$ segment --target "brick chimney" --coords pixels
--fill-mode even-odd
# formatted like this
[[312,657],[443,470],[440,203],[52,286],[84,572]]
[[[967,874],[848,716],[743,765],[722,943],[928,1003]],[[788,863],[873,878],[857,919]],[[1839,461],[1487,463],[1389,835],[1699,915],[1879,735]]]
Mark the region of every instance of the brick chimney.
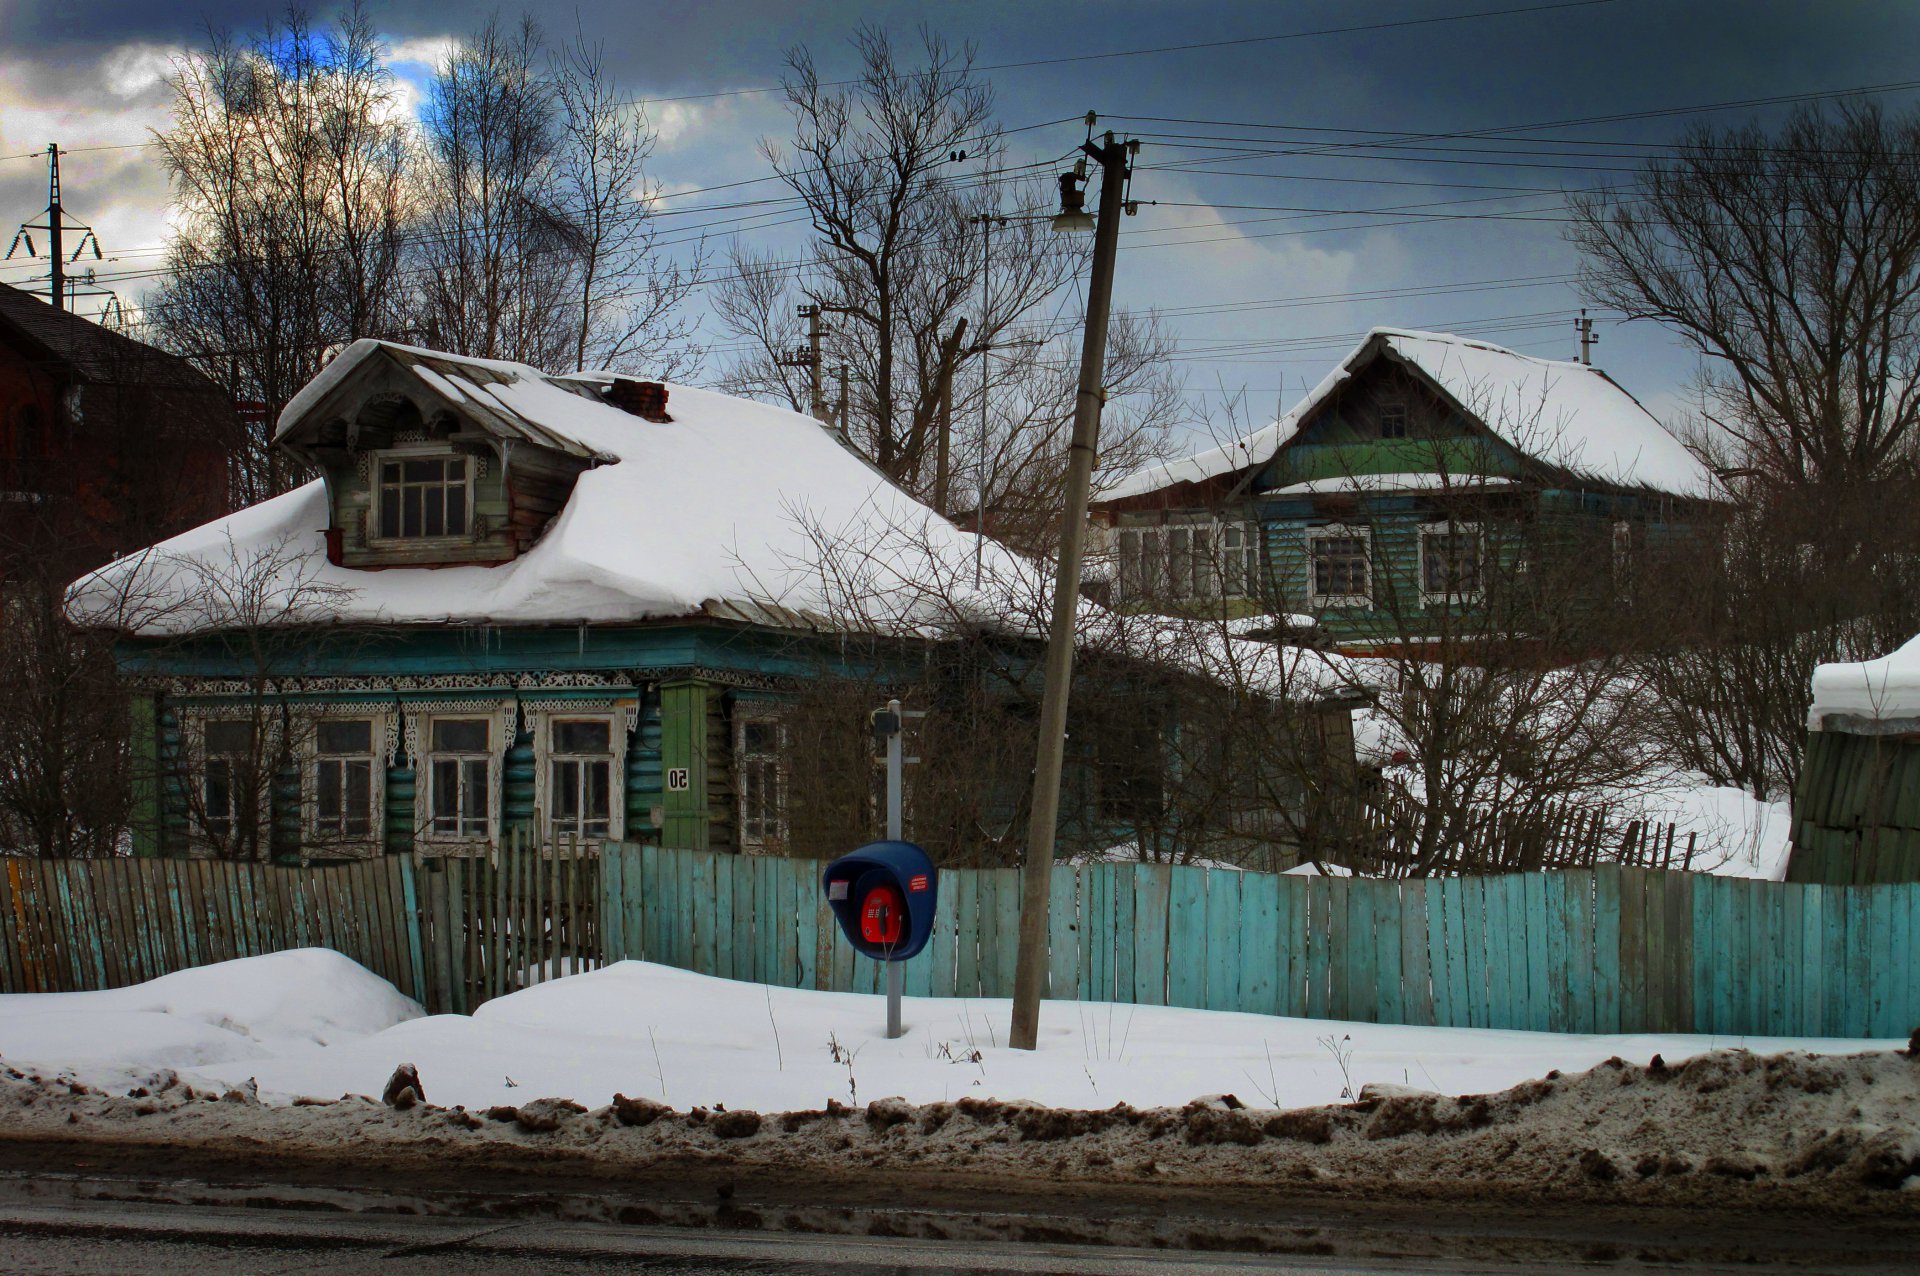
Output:
[[664,384],[657,382],[616,379],[607,386],[603,393],[606,401],[622,410],[652,422],[669,423],[672,419],[667,412],[668,391]]

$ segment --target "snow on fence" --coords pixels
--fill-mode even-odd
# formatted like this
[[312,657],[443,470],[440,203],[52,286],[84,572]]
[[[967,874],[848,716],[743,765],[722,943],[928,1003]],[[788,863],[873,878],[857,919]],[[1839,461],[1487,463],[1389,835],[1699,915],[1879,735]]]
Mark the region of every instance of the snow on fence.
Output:
[[[1773,883],[1602,864],[1594,869],[1416,880],[1298,877],[1161,865],[1107,863],[1056,867],[1051,885],[1051,994],[1054,998],[1184,1006],[1330,1019],[1571,1032],[1696,1032],[1729,1035],[1903,1037],[1920,1022],[1920,969],[1911,958],[1920,927],[1920,884],[1864,886]],[[188,966],[304,945],[333,947],[437,1011],[461,1012],[531,982],[609,961],[635,957],[728,978],[839,991],[880,992],[878,964],[854,956],[820,898],[820,862],[608,844],[419,863],[403,856],[333,867],[285,868],[202,860],[0,861],[0,991],[67,991],[128,985]],[[905,965],[910,996],[1007,997],[1012,991],[1020,891],[1017,870],[944,872],[936,933],[926,952]]]
[[[1416,880],[1302,877],[1151,864],[1057,866],[1051,885],[1051,996],[1374,1022],[1575,1032],[1695,1032],[1734,1035],[1905,1037],[1920,1021],[1920,975],[1910,956],[1920,927],[1920,886],[1833,887],[1793,885],[1608,865],[1582,870]],[[882,989],[877,963],[855,958],[819,897],[820,862],[609,845],[600,863],[607,882],[601,917],[607,959],[642,958],[724,977],[795,987],[870,992]],[[905,964],[909,996],[1010,997],[1021,886],[1016,869],[943,872],[936,933],[926,952]]]

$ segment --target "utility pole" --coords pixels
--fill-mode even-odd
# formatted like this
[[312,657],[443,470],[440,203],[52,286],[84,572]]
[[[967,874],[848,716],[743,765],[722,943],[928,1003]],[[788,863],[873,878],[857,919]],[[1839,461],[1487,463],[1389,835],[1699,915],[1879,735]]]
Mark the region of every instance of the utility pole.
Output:
[[822,379],[822,308],[816,304],[803,304],[798,307],[797,313],[809,322],[809,345],[805,348],[797,348],[776,360],[781,367],[797,367],[809,369],[809,402],[810,414],[823,425],[827,422]]
[[[77,226],[81,237],[70,258],[65,254],[64,243],[65,222],[60,183],[59,157],[61,153],[56,143],[49,143],[46,149],[49,167],[49,200],[44,223],[21,223],[7,255],[9,260],[24,241],[29,257],[36,255],[30,231],[43,229],[48,235],[51,263],[47,299],[58,310],[67,310],[69,288],[64,267],[71,260],[75,260],[91,245],[96,260],[103,256],[91,226]],[[90,287],[93,278],[90,273],[85,280]]]
[[[1046,653],[1033,793],[1025,858],[1010,1046],[1031,1051],[1037,1047],[1039,1008],[1047,977],[1048,907],[1058,814],[1085,524],[1104,393],[1104,364],[1119,225],[1130,158],[1139,149],[1137,140],[1120,142],[1108,131],[1098,145],[1089,138],[1081,149],[1101,167],[1102,183],[1090,280],[1051,622]],[[1061,176],[1062,214],[1053,221],[1056,229],[1079,229],[1087,222],[1076,172]]]
[[849,366],[843,363],[837,367],[838,387],[838,403],[836,421],[836,429],[843,441],[848,440],[849,384]]
[[949,508],[951,435],[952,431],[952,385],[956,370],[960,344],[968,325],[968,320],[963,316],[942,345],[938,391],[939,431],[936,446],[934,509],[945,517]]
[[1593,332],[1593,320],[1587,317],[1586,309],[1582,307],[1579,318],[1575,320],[1575,327],[1579,334],[1580,349],[1579,362],[1585,366],[1591,366],[1591,345],[1599,343],[1600,337]]

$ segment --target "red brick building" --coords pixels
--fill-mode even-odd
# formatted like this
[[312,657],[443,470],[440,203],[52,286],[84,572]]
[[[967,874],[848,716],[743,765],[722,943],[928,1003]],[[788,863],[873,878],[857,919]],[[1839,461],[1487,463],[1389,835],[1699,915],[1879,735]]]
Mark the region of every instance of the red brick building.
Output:
[[50,305],[36,295],[0,284],[0,575],[13,576],[27,555],[70,576],[228,511],[228,459],[238,429],[233,408],[217,385],[183,360]]

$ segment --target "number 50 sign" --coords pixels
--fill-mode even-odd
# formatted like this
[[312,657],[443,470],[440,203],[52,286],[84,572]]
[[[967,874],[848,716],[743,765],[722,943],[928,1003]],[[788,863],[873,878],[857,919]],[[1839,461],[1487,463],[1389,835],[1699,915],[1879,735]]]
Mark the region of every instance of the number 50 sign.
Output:
[[683,767],[675,767],[666,769],[666,791],[671,792],[687,792],[690,788],[690,781],[689,768]]

